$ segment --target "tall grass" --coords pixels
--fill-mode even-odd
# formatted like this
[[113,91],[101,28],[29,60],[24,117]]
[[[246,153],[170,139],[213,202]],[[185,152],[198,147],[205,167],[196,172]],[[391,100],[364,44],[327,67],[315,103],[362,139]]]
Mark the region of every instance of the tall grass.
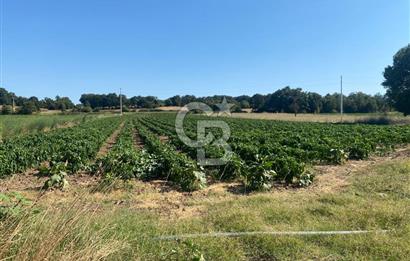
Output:
[[3,139],[25,134],[53,129],[59,126],[67,125],[71,123],[75,124],[90,118],[94,116],[78,115],[32,115],[28,116],[22,115],[2,115],[0,118],[0,138]]
[[108,224],[104,225],[94,223],[99,210],[77,200],[68,207],[60,208],[51,208],[35,212],[32,208],[21,215],[9,217],[4,220],[0,221],[0,260],[99,260],[108,258],[127,247],[126,243],[115,239],[115,232]]
[[[118,184],[109,184],[89,193],[88,189],[75,191],[71,194],[49,194],[43,205],[50,206],[37,212],[32,208],[23,214],[0,222],[0,260],[96,260],[100,259],[115,260],[200,260],[201,255],[207,260],[408,260],[410,255],[410,203],[410,160],[398,159],[383,163],[371,164],[366,168],[349,173],[343,167],[340,173],[325,173],[317,187],[298,190],[286,190],[240,195],[219,189],[185,195],[172,191],[168,192],[132,183],[135,187],[127,186],[117,190]],[[381,230],[385,229],[392,232],[355,235],[318,236],[247,236],[235,238],[199,238],[165,241],[159,240],[158,236],[198,233],[258,231],[280,231]],[[55,203],[52,196],[65,197]]]

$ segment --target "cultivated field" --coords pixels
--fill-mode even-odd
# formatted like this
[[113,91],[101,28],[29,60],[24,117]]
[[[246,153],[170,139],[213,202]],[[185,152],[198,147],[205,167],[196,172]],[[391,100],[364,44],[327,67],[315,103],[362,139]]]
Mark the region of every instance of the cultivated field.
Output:
[[[202,167],[196,162],[197,150],[182,143],[175,132],[175,113],[138,113],[119,117],[94,118],[68,127],[7,138],[0,144],[0,231],[3,236],[0,240],[0,259],[7,258],[39,260],[48,259],[80,259],[198,260],[236,260],[317,259],[329,260],[352,259],[405,259],[409,255],[410,233],[409,220],[410,170],[410,125],[389,125],[339,124],[208,117],[191,114],[185,121],[185,131],[190,138],[195,139],[197,122],[201,120],[224,120],[232,130],[229,141],[233,155],[225,166]],[[237,237],[209,236],[213,232],[332,231],[336,230],[371,230],[370,234],[340,235],[244,235]],[[222,156],[223,150],[210,145],[205,147],[206,155],[213,157]],[[178,239],[161,237],[203,233],[209,235]],[[222,134],[216,130],[210,129],[217,137]]]
[[287,121],[310,122],[338,123],[342,121],[348,123],[369,120],[367,119],[387,118],[393,121],[398,122],[410,123],[410,118],[394,113],[383,114],[379,113],[369,114],[344,114],[342,118],[341,115],[337,113],[329,114],[311,114],[307,113],[294,115],[289,113],[256,113],[248,112],[246,113],[233,113],[232,117],[238,118],[251,119],[257,119],[274,120]]

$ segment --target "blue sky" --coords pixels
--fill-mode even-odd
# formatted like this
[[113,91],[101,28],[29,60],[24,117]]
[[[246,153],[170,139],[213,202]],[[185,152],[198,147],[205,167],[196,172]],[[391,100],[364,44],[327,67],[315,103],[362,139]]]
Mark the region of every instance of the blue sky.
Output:
[[361,91],[369,93],[385,92],[380,84],[383,79],[382,73],[386,65],[391,64],[394,53],[409,42],[409,0],[161,0],[35,0],[0,0],[2,4],[2,86],[22,96],[53,97],[57,94],[70,97],[77,102],[81,93],[100,93],[117,92],[120,86],[128,96],[141,95],[152,95],[163,98],[179,94],[193,94],[199,96],[219,94],[234,95],[261,93],[270,93],[284,86],[300,87],[323,94],[339,90],[339,75],[344,74],[346,92]]

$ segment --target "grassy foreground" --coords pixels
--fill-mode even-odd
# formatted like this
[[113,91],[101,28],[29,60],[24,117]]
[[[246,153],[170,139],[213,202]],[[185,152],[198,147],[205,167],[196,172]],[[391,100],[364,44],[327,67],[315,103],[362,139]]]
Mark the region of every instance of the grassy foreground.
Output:
[[[315,190],[314,188],[299,190],[285,190],[247,195],[241,195],[225,190],[210,190],[191,195],[179,194],[177,210],[185,215],[173,215],[166,206],[175,202],[160,195],[139,191],[134,187],[99,195],[90,194],[85,203],[83,199],[62,200],[45,210],[41,207],[29,215],[0,226],[0,260],[6,258],[38,260],[45,259],[87,260],[96,259],[121,260],[202,260],[268,260],[406,260],[410,255],[410,161],[401,159],[385,163],[379,163],[349,175],[347,185],[327,191]],[[166,241],[159,240],[157,236],[208,232],[344,230],[379,230],[386,229],[393,231],[385,234],[377,234],[325,236],[247,236],[235,238],[202,238]],[[142,208],[138,204],[147,204],[146,199],[170,201],[165,203],[163,208],[156,208],[154,205]]]

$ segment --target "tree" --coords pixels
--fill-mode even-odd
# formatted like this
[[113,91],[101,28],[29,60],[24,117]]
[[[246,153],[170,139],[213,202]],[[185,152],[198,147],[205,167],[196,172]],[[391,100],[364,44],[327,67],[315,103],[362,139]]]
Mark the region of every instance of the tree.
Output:
[[74,105],[71,100],[67,97],[61,97],[57,96],[55,100],[56,108],[62,111],[65,111],[66,109],[70,109],[74,108]]
[[374,99],[377,105],[377,108],[378,112],[387,112],[391,109],[386,100],[386,96],[380,94],[380,93],[376,93],[378,94],[374,95]]
[[338,111],[340,96],[340,95],[336,93],[334,94],[328,94],[324,97],[323,98],[323,107],[322,112],[327,113],[333,113]]
[[306,96],[307,110],[307,112],[312,113],[320,113],[322,109],[322,97],[320,94],[316,93],[309,92]]
[[144,97],[140,100],[139,107],[146,108],[150,109],[159,107],[159,104],[157,98],[153,96],[146,96],[148,97]]
[[19,112],[21,114],[25,114],[27,115],[32,114],[32,113],[37,111],[38,110],[36,105],[34,101],[28,101],[24,103]]
[[0,105],[11,104],[12,102],[12,97],[15,96],[14,94],[9,92],[5,89],[4,88],[0,88]]
[[299,112],[305,107],[306,107],[304,96],[304,94],[300,88],[296,88],[298,89],[290,89],[290,96],[291,104],[289,105],[289,109],[290,109],[293,114],[294,112],[295,118]]
[[254,110],[259,111],[261,110],[264,105],[265,101],[268,98],[265,96],[260,94],[256,94],[252,96],[251,101],[251,105]]
[[382,84],[387,90],[386,95],[388,99],[391,104],[396,110],[405,114],[406,115],[410,115],[410,44],[405,47],[401,49],[394,55],[393,60],[393,64],[391,67],[390,65],[385,68],[384,75],[385,80]]
[[240,107],[244,109],[246,109],[250,108],[250,104],[248,100],[242,100],[240,103]]
[[168,106],[181,106],[182,104],[182,100],[180,96],[179,95],[175,95],[177,96],[174,96],[165,100],[165,105]]

